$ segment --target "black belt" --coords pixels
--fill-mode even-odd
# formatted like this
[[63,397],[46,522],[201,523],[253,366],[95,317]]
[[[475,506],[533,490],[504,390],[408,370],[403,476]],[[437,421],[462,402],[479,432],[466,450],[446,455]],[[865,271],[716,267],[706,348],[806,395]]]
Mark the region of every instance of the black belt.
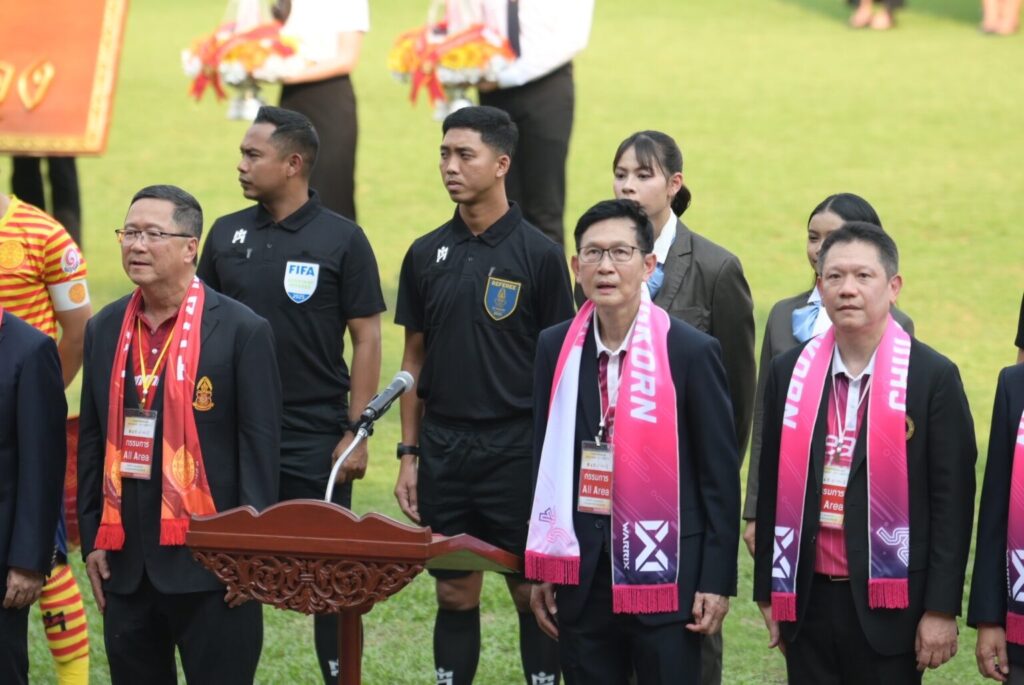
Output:
[[849,582],[851,578],[847,575],[839,576],[841,575],[833,575],[827,574],[815,573],[815,577],[823,581],[832,583],[836,583]]

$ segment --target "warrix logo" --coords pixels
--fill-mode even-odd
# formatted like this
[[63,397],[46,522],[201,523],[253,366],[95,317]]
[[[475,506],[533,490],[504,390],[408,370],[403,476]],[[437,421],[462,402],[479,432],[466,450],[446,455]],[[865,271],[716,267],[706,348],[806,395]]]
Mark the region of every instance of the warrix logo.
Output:
[[438,668],[436,671],[436,685],[453,685],[454,677],[454,671],[447,671],[442,668]]
[[908,527],[897,527],[890,531],[884,528],[879,528],[876,533],[879,539],[888,546],[897,548],[897,557],[905,566],[909,566],[909,545],[910,535]]
[[232,244],[239,243],[244,243],[247,233],[247,229],[239,229],[235,231],[232,240]]
[[448,246],[444,246],[437,249],[436,263],[442,262],[442,261],[446,260],[448,254],[449,248]]
[[1011,550],[1010,557],[1011,562],[1017,575],[1016,579],[1011,590],[1011,595],[1016,602],[1024,601],[1024,550],[1020,549]]
[[635,567],[639,572],[655,572],[667,570],[668,562],[665,553],[658,548],[660,542],[664,540],[668,532],[668,522],[663,520],[645,520],[636,523],[634,529],[639,541],[644,544],[644,549],[636,556]]
[[777,578],[786,579],[790,577],[792,569],[788,560],[783,556],[784,552],[792,543],[794,539],[794,533],[792,528],[783,526],[775,526],[775,534],[773,558],[772,577]]

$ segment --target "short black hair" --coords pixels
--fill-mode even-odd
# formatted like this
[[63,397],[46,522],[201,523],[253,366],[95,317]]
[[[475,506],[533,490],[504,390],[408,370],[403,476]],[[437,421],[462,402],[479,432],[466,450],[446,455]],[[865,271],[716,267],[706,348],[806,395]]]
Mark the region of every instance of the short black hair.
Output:
[[808,218],[808,223],[818,214],[828,211],[834,213],[845,222],[866,222],[882,228],[882,223],[876,211],[866,199],[853,193],[844,192],[828,196],[813,209]]
[[450,129],[467,129],[479,132],[482,142],[501,154],[507,155],[511,158],[514,154],[518,141],[518,128],[506,111],[490,106],[471,106],[462,108],[448,115],[444,120],[442,126],[442,133],[446,134]]
[[194,196],[179,187],[172,185],[161,184],[144,187],[133,196],[129,206],[142,199],[152,199],[168,201],[174,206],[172,220],[177,227],[198,239],[202,237],[203,221],[203,214],[201,206]]
[[303,176],[308,179],[317,160],[319,145],[319,137],[311,121],[304,114],[283,108],[265,105],[259,109],[253,123],[258,124],[266,123],[274,126],[275,130],[270,139],[282,154],[286,155],[296,153],[303,158]]
[[645,211],[636,201],[623,199],[600,201],[584,213],[577,222],[574,232],[575,245],[578,253],[584,233],[593,225],[604,220],[619,218],[625,218],[632,222],[636,235],[637,245],[644,254],[652,252],[654,243],[653,228]]
[[846,244],[856,242],[862,242],[872,245],[877,249],[880,261],[889,279],[895,276],[899,269],[899,258],[897,246],[892,238],[878,226],[870,223],[857,221],[844,223],[840,228],[829,235],[823,243],[818,258],[817,270],[821,273],[827,255],[831,248],[838,244]]

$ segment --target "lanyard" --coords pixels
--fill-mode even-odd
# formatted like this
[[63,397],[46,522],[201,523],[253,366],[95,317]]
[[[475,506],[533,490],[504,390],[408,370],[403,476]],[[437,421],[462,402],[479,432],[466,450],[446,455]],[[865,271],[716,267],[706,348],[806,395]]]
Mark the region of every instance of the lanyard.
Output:
[[139,407],[145,409],[149,390],[159,374],[163,360],[173,337],[173,331],[169,332],[163,347],[152,369],[152,373],[147,374],[143,350],[144,345],[141,322],[141,316],[137,320],[137,343],[139,354],[140,369],[142,377],[142,398]]
[[[613,428],[615,406],[611,403],[608,368],[610,364],[612,352],[602,352],[599,361],[599,379],[600,419],[598,435],[594,439],[598,446],[609,436]],[[621,374],[623,352],[618,352],[618,367],[617,372]],[[606,437],[606,424],[608,428],[608,434]]]
[[[837,430],[840,446],[844,445],[847,427],[849,404],[849,393],[852,388],[853,380],[847,376],[847,402],[844,406],[840,406],[837,388],[838,384],[834,381],[832,385],[833,399],[836,408]],[[861,406],[868,394],[874,374],[871,374],[863,387],[858,388],[859,392],[859,396],[854,411],[855,423],[854,428],[856,428],[856,419],[859,415]]]

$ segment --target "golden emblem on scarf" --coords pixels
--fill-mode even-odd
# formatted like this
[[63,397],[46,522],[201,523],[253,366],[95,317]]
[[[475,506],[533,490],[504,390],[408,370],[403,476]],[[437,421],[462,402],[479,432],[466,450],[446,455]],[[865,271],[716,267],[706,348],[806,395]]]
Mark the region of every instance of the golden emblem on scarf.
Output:
[[909,441],[913,436],[915,432],[915,425],[913,421],[910,416],[906,416],[906,440]]
[[40,60],[22,73],[18,80],[18,92],[22,102],[26,109],[31,111],[42,102],[55,75],[55,68],[49,60]]
[[11,270],[18,268],[24,262],[25,256],[25,251],[19,240],[11,239],[0,243],[0,269]]
[[212,400],[213,385],[208,376],[204,376],[196,383],[195,400],[192,405],[196,411],[208,411],[215,406]]
[[15,68],[11,63],[4,61],[0,61],[0,104],[6,99],[7,94],[14,79],[15,72]]
[[172,460],[171,471],[173,477],[178,484],[180,489],[185,490],[191,488],[194,484],[196,473],[196,463],[194,458],[183,446],[176,451]]

